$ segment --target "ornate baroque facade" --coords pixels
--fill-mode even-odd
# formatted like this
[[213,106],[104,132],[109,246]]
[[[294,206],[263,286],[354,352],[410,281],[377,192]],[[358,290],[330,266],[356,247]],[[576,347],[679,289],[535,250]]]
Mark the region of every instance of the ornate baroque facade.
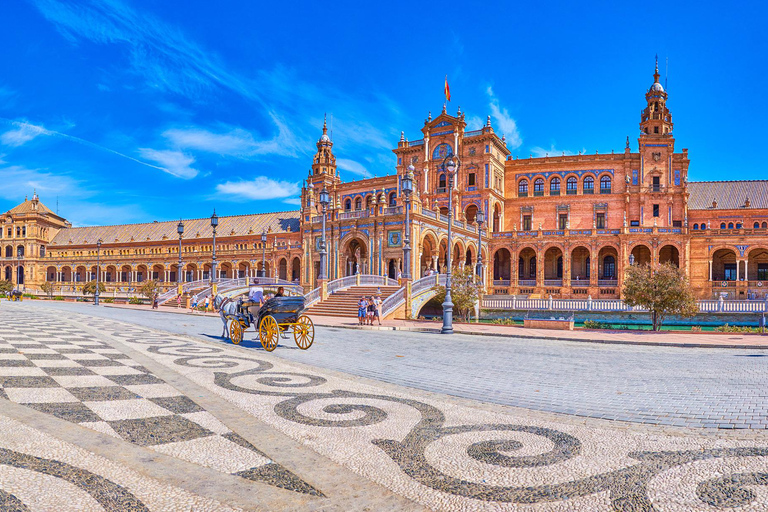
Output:
[[[484,280],[488,293],[565,297],[618,298],[626,265],[671,262],[684,268],[700,298],[764,298],[768,287],[768,181],[689,182],[688,149],[676,152],[672,118],[657,68],[641,114],[637,153],[631,151],[629,137],[622,153],[515,159],[489,121],[479,130],[467,131],[464,113],[427,116],[419,139],[410,141],[402,134],[395,150],[396,172],[391,175],[342,183],[325,125],[303,191],[300,211],[222,217],[217,230],[217,258],[220,277],[255,276],[264,258],[267,274],[315,288],[319,271],[322,212],[318,197],[325,188],[331,197],[326,216],[328,280],[364,272],[395,277],[403,268],[403,244],[410,233],[412,276],[417,279],[429,269],[446,270],[448,214],[453,216],[452,264],[477,264],[478,247],[477,210],[482,209],[487,220],[481,231]],[[0,242],[4,277],[34,290],[47,280],[63,290],[75,291],[96,274],[96,241],[102,239],[100,268],[108,288],[128,291],[147,278],[157,279],[169,287],[177,280],[179,248],[175,222],[76,228],[44,206],[36,196],[4,214]],[[181,246],[183,282],[200,281],[210,278],[213,241],[209,218],[187,220]],[[413,165],[414,189],[410,204],[410,226],[406,226],[401,179]],[[452,183],[441,165],[447,155],[457,155],[461,163]],[[452,190],[453,212],[448,212],[448,189]]]

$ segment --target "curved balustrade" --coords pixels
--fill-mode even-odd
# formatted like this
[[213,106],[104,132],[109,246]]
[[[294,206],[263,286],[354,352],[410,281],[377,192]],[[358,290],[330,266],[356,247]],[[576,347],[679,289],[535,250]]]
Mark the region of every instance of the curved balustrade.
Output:
[[[482,308],[487,309],[534,310],[580,311],[645,312],[645,309],[637,306],[631,307],[625,304],[622,300],[604,299],[519,299],[513,297],[488,297],[482,299]],[[730,301],[720,300],[703,300],[698,302],[700,312],[749,313],[757,313],[768,312],[768,302],[760,300],[734,300]]]
[[382,319],[387,317],[388,315],[392,313],[399,307],[405,303],[406,297],[406,288],[402,287],[383,301],[382,301],[380,314]]

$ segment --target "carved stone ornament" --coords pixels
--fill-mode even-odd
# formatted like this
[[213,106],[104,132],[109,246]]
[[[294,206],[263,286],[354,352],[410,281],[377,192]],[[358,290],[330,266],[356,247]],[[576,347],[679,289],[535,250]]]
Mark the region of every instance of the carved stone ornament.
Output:
[[660,161],[661,157],[661,152],[653,152],[652,154],[653,160],[657,162]]

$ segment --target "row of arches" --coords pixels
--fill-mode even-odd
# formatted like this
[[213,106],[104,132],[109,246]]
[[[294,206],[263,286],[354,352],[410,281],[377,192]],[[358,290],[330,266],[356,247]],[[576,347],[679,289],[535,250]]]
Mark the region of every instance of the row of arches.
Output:
[[[720,222],[720,229],[742,229],[744,225],[740,222]],[[753,229],[764,229],[768,228],[768,222],[762,221],[764,222],[754,221],[753,224]],[[693,230],[704,230],[709,229],[707,223],[703,222],[702,224],[694,223],[692,227]]]
[[[354,198],[346,198],[344,201],[344,211],[351,211],[354,205],[354,210],[363,210],[363,204],[365,204],[365,209],[368,209],[372,207],[374,197],[372,193],[365,196],[361,195]],[[391,191],[386,198],[386,204],[391,207],[396,205],[397,195],[395,191]],[[383,204],[385,198],[384,192],[377,194],[376,201],[379,204]]]
[[[565,254],[560,247],[548,247],[542,254],[531,247],[526,247],[518,252],[513,266],[512,252],[506,248],[500,248],[493,255],[493,279],[497,282],[511,282],[513,270],[516,270],[518,284],[526,286],[537,286],[540,275],[545,284],[561,285],[563,279],[570,279],[572,286],[588,286],[591,279],[614,281],[618,279],[619,254],[616,246],[606,246],[598,249],[596,255],[586,246],[577,246]],[[660,263],[670,262],[676,266],[680,266],[679,250],[674,245],[665,245],[659,250],[658,257]],[[636,245],[631,252],[634,264],[641,265],[650,264],[652,257],[651,249],[644,245]],[[561,281],[558,283],[547,283],[547,281]],[[567,275],[566,269],[571,272]],[[568,258],[567,263],[563,258]]]
[[737,252],[733,249],[729,248],[721,248],[713,251],[710,263],[710,281],[720,282],[723,281],[768,281],[768,249],[762,248],[754,248],[741,257],[737,256]]
[[[577,194],[579,189],[579,181],[576,175],[565,176],[564,182],[560,176],[554,176],[549,178],[548,185],[544,177],[534,177],[531,185],[528,178],[521,178],[518,182],[518,197],[528,197],[532,185],[533,196],[544,195],[544,191],[548,190],[550,195],[560,195],[563,186],[566,194]],[[612,187],[612,177],[608,174],[603,174],[598,177],[591,175],[585,175],[581,181],[581,190],[583,194],[589,194],[594,193],[596,177],[599,181],[599,189],[600,193],[611,193]]]
[[7,258],[19,257],[22,258],[25,256],[25,245],[20,245],[16,246],[14,251],[14,246],[9,245],[3,248],[5,249],[0,250],[0,254],[2,254]]
[[13,282],[17,284],[24,284],[24,266],[20,265],[15,266],[5,265],[3,272],[3,277],[5,281]]
[[[101,266],[101,279],[105,282],[118,282],[122,283],[143,282],[151,279],[163,282],[177,283],[178,263],[165,266],[161,264],[132,266],[128,265],[119,266],[107,264]],[[97,267],[94,265],[89,267],[83,266],[72,267],[64,266],[59,269],[53,266],[46,267],[46,281],[53,282],[86,282],[96,278]],[[286,258],[280,258],[274,270],[269,262],[265,262],[264,268],[267,276],[274,277],[285,280],[299,280],[301,276],[301,262],[299,257],[294,257],[290,261]],[[255,276],[257,271],[262,270],[261,261],[252,265],[248,262],[233,263],[229,262],[221,262],[217,267],[217,277],[222,279]],[[190,263],[183,266],[181,278],[182,282],[188,282],[210,278],[212,270],[212,263],[201,265]]]

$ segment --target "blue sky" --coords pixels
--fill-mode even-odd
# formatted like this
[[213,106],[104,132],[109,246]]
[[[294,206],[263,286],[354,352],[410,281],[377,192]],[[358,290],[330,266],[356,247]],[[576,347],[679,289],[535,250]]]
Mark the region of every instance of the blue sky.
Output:
[[86,0],[29,0],[0,4],[0,212],[11,208],[36,188],[42,199],[76,225],[138,222],[210,215],[214,207],[223,215],[295,209],[301,184],[309,169],[325,111],[333,122],[334,149],[343,180],[394,173],[394,148],[401,130],[416,140],[429,110],[436,116],[443,104],[443,80],[447,73],[452,95],[449,113],[461,106],[473,128],[490,116],[497,132],[504,133],[514,154],[519,156],[621,150],[628,134],[635,150],[639,118],[658,52],[662,74],[669,58],[668,88],[678,150],[689,147],[691,180],[766,178],[764,120],[768,115],[766,59],[768,44],[760,29],[768,15],[765,1],[730,9],[704,2],[650,4],[545,2],[492,3],[298,2]]

